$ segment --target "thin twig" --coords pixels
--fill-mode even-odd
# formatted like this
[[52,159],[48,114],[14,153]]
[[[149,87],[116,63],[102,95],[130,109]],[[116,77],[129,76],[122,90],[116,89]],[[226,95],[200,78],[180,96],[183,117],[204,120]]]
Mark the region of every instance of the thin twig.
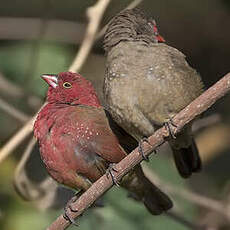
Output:
[[200,225],[194,223],[184,217],[180,214],[176,212],[170,211],[168,211],[168,212],[164,214],[169,217],[179,223],[187,227],[192,230],[206,230],[206,227],[204,227]]
[[20,144],[31,132],[32,128],[33,130],[33,125],[35,117],[35,116],[30,120],[16,133],[11,138],[1,149],[0,152],[0,163]]
[[[36,139],[35,138],[31,138],[19,163],[18,163],[14,173],[14,184],[17,191],[25,200],[34,200],[38,198],[39,196],[39,191],[34,192],[34,189],[31,189],[32,186],[30,184],[30,189],[28,189],[28,187],[25,183],[21,183],[22,180],[25,181],[25,177],[27,182],[28,181],[30,180],[26,179],[28,178],[24,170],[25,169],[25,165],[30,155],[32,150],[34,147],[36,143]],[[26,193],[25,191],[26,189]],[[21,186],[22,185],[24,186]]]
[[20,121],[20,122],[24,122],[23,123],[29,120],[30,117],[24,113],[20,111],[13,106],[8,103],[4,100],[0,98],[0,109],[1,109],[12,116],[13,117]]
[[[96,36],[96,40],[100,39],[105,34],[108,24],[106,24],[97,34]],[[131,2],[125,9],[131,9],[139,5],[143,0],[135,0]]]
[[[33,125],[36,118],[37,114],[36,114],[17,132],[11,138],[0,150],[0,163],[11,153],[12,153],[15,148],[31,133],[33,129]],[[42,107],[41,107],[39,111],[47,104],[45,102]]]
[[23,96],[24,93],[22,88],[21,88],[15,84],[11,82],[1,73],[0,74],[0,92],[16,98]]
[[26,166],[25,166],[37,141],[33,136],[28,143],[28,144],[15,170],[14,177],[14,182],[13,180],[14,187],[24,200],[31,201],[33,201],[40,210],[44,210],[51,206],[54,202],[58,185],[57,182],[53,180],[50,176],[47,176],[42,182],[38,184],[33,182],[28,176],[26,170]]
[[[3,17],[1,14],[0,21],[0,40],[36,40],[39,36],[41,26],[42,22],[41,17],[38,18],[34,17]],[[69,44],[81,44],[83,37],[85,29],[85,25],[84,23],[58,19],[49,19],[47,22],[47,27],[46,32],[44,37],[47,41],[58,42],[63,42]],[[50,8],[47,6],[47,10],[49,13]],[[0,88],[3,88],[1,84]],[[13,91],[9,93],[14,93]]]
[[73,62],[70,67],[69,70],[73,72],[78,72],[88,56],[89,53],[92,47],[95,37],[97,31],[102,17],[107,7],[110,2],[110,0],[100,0],[93,6],[88,8],[87,11],[87,15],[89,22],[83,42],[79,51],[78,50],[78,54]]
[[[175,116],[172,120],[173,125],[171,129],[175,135],[179,133],[183,128],[187,124],[193,120],[210,107],[219,99],[223,96],[230,91],[230,73],[226,75],[214,85],[207,90],[201,95]],[[72,208],[79,211],[70,213],[71,218],[75,218],[80,215],[91,205],[104,193],[113,185],[112,179],[107,177],[107,175],[104,175],[96,181],[86,192],[82,194],[78,200],[72,204]],[[138,150],[137,148],[128,155],[121,161],[115,166],[116,170],[114,173],[114,179],[118,181],[126,174],[136,165],[140,163],[143,159],[143,157]],[[147,158],[156,148],[164,143],[168,139],[170,135],[168,131],[164,126],[156,131],[153,135],[148,138],[148,144],[144,142],[142,146],[143,148],[144,154]],[[62,230],[67,228],[70,224],[69,220],[68,222],[61,214],[46,230]],[[152,146],[150,148],[149,142]]]

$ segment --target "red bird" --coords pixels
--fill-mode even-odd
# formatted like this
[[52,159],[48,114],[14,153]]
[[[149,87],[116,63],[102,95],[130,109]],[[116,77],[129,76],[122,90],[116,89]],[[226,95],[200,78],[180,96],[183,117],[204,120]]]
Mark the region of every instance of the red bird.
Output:
[[[43,75],[42,77],[49,85],[47,97],[47,104],[42,108],[37,117],[34,127],[34,134],[39,143],[41,157],[46,167],[49,174],[58,182],[74,189],[85,191],[98,179],[105,173],[111,163],[117,163],[125,157],[126,153],[120,145],[117,138],[110,128],[104,109],[101,105],[92,84],[80,75],[69,72],[64,72],[57,75]],[[125,187],[137,200],[143,201],[148,210],[155,215],[159,214],[171,208],[172,204],[171,200],[145,177],[140,166],[137,167],[121,180],[121,186]]]

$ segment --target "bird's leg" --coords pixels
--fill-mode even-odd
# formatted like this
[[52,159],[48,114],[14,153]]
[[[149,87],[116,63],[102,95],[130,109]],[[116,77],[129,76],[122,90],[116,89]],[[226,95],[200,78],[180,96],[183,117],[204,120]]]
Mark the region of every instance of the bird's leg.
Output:
[[178,126],[174,123],[173,122],[171,117],[167,122],[164,123],[165,128],[168,130],[169,134],[172,139],[176,139],[176,137],[171,127],[173,126],[176,127]]
[[110,163],[108,168],[106,172],[107,177],[108,179],[109,174],[111,176],[113,184],[119,187],[119,184],[116,180],[114,176],[113,171],[115,172],[119,172],[118,171],[114,166],[117,164],[113,163]]
[[67,220],[72,224],[76,226],[78,226],[78,225],[75,221],[69,214],[69,209],[72,212],[78,212],[78,210],[77,209],[73,209],[72,204],[73,203],[82,195],[84,191],[82,190],[78,192],[69,200],[64,208],[64,213],[63,217]]
[[[144,142],[148,143],[151,147],[152,146],[150,142],[149,142],[147,137],[145,137],[141,139],[138,144],[138,150],[140,154],[141,154],[143,159],[148,162],[149,160],[149,158],[144,155],[143,146],[142,146]],[[154,153],[156,153],[156,150],[154,150]]]

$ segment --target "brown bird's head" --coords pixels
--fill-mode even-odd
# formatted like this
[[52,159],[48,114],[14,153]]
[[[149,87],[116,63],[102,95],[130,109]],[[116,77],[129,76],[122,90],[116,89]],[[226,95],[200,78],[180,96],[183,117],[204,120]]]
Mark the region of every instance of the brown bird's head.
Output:
[[151,43],[165,42],[164,38],[159,34],[156,24],[155,20],[146,16],[143,11],[138,8],[132,9],[127,9],[123,11],[118,14],[109,22],[107,30],[105,34],[104,41],[104,47],[105,51],[109,51],[113,47],[122,41],[142,41],[148,44]]
[[41,76],[44,80],[48,83],[49,87],[47,95],[47,99],[48,103],[68,104],[71,105],[86,105],[100,107],[100,103],[95,90],[91,83],[79,74],[70,72],[62,72],[56,75],[54,74],[45,74]]

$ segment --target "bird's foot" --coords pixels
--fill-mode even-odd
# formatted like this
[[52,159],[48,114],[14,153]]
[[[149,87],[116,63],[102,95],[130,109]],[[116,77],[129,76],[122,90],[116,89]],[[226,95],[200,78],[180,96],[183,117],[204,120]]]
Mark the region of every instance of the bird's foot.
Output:
[[[144,142],[148,143],[151,147],[152,145],[151,144],[146,137],[145,137],[141,139],[138,144],[138,149],[139,153],[142,155],[143,160],[144,160],[148,162],[149,160],[150,159],[146,156],[145,155],[143,150],[143,146],[142,146]],[[156,153],[156,150],[154,150],[154,153]]]
[[113,184],[119,187],[119,184],[116,180],[114,176],[113,172],[118,172],[118,171],[115,167],[116,164],[112,163],[111,164],[110,163],[106,173],[108,179],[109,175],[110,175],[112,179]]
[[172,125],[173,127],[177,127],[177,126],[172,120],[172,118],[170,118],[169,121],[165,122],[164,125],[167,130],[168,130],[170,138],[175,139],[176,139],[176,137],[172,129]]
[[78,226],[78,225],[74,219],[70,216],[70,212],[78,212],[78,210],[73,208],[72,206],[72,202],[73,203],[80,197],[83,192],[84,191],[80,191],[78,192],[69,200],[64,208],[64,213],[63,217],[67,220],[72,224],[76,226]]
[[66,206],[65,205],[63,217],[72,224],[78,227],[79,226],[74,219],[74,218],[71,217],[69,211],[72,212],[77,212],[77,210],[73,210],[71,206],[68,207]]

